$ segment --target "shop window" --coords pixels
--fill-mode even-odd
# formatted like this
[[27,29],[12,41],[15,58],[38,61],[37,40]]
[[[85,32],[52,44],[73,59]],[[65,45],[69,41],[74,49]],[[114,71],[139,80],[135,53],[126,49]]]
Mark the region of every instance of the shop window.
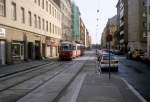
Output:
[[23,48],[24,48],[23,44],[19,43],[12,43],[12,56],[15,57],[20,57],[20,59],[22,55],[23,57],[23,52],[24,52]]

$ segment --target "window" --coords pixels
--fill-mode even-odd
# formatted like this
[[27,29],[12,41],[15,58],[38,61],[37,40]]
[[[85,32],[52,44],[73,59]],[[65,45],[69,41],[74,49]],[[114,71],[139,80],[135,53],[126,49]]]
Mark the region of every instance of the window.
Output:
[[48,21],[46,21],[46,30],[48,33]]
[[51,3],[49,6],[49,11],[51,15]]
[[146,38],[147,37],[147,33],[145,32],[143,32],[143,37]]
[[45,20],[43,18],[42,21],[43,27],[42,27],[44,31],[45,29]]
[[34,15],[34,27],[37,28],[37,17],[38,16]]
[[52,29],[53,27],[53,35],[54,33],[54,23]]
[[52,7],[52,14],[54,17],[54,7]]
[[46,0],[42,0],[42,7],[44,10],[44,3],[45,5],[44,1]]
[[46,1],[46,11],[48,11],[48,1]]
[[54,33],[54,23],[52,27],[53,31],[53,35]]
[[50,24],[50,34],[51,32],[51,22]]
[[38,28],[41,29],[41,19],[42,18],[38,17]]
[[28,13],[28,18],[29,16],[28,20],[29,22],[29,26],[32,26],[32,18],[30,10]]
[[55,10],[55,19],[56,17],[56,8]]
[[23,7],[21,7],[21,18],[22,16],[21,21],[23,23],[25,23],[25,11]]
[[38,0],[38,4],[40,7],[40,0]]
[[143,27],[147,28],[145,27],[147,27],[147,23],[145,22],[143,22]]
[[5,0],[0,0],[0,16],[5,16],[6,11],[5,8]]
[[22,43],[12,43],[12,47],[11,48],[12,52],[12,56],[15,57],[19,57],[23,56],[23,53],[24,49],[23,51],[24,47]]
[[16,3],[12,2],[12,20],[17,20],[17,16],[16,7]]

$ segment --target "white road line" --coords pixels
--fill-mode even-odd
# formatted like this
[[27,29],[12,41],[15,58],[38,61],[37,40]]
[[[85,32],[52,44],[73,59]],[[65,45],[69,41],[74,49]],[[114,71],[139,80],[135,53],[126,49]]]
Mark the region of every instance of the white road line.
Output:
[[149,102],[147,101],[146,101],[144,97],[131,85],[124,79],[120,77],[121,80],[123,80],[130,90],[142,101],[140,102]]
[[76,102],[78,96],[83,83],[86,76],[86,74],[83,74],[79,83],[77,86],[75,91],[72,97],[71,98],[70,102]]

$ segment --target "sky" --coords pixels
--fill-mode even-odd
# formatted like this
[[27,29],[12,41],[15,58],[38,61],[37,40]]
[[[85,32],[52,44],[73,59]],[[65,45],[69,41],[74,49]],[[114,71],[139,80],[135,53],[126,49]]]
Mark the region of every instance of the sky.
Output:
[[[92,44],[99,44],[100,42],[101,37],[101,33],[102,33],[105,26],[107,22],[108,18],[110,18],[115,15],[117,14],[116,3],[117,5],[118,0],[74,0],[76,4],[79,8],[81,13],[81,17],[92,38]],[[99,12],[96,11],[99,10]],[[97,20],[98,18],[98,22]]]

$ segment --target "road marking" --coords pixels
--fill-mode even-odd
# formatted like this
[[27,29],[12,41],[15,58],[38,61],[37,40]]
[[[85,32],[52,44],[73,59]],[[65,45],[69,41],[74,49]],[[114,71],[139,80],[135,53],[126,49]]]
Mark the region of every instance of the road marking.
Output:
[[144,97],[131,85],[124,79],[120,77],[121,80],[123,80],[130,90],[142,101],[140,102],[149,102],[147,101],[146,101]]
[[72,97],[71,98],[70,102],[76,102],[78,96],[83,83],[86,76],[86,74],[83,74],[81,77],[81,79],[78,85],[77,86],[75,91]]

